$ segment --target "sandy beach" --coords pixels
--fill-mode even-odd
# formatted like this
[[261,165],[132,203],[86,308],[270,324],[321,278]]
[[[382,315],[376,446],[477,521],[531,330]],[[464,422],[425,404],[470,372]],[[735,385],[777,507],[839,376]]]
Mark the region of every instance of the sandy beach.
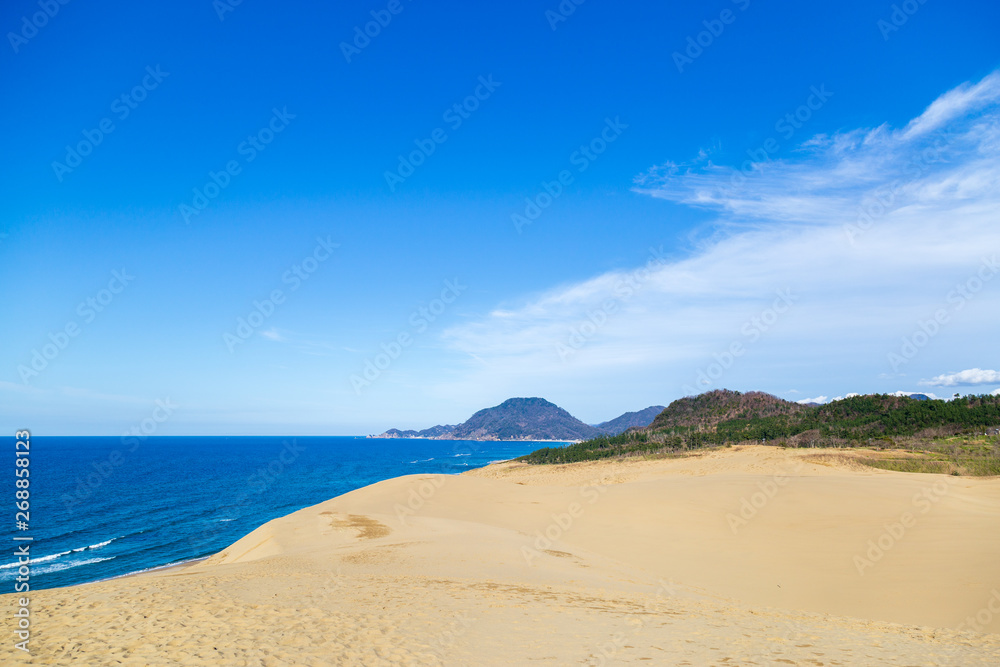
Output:
[[[83,586],[32,592],[32,655],[15,650],[9,637],[0,648],[2,664],[75,665],[490,665],[494,664],[813,665],[1000,665],[1000,479],[898,473],[862,467],[840,450],[795,450],[745,445],[678,459],[611,461],[554,466],[501,463],[458,476],[426,475],[393,478],[271,521],[209,559],[187,566]],[[3,606],[13,610],[16,596],[7,594]]]

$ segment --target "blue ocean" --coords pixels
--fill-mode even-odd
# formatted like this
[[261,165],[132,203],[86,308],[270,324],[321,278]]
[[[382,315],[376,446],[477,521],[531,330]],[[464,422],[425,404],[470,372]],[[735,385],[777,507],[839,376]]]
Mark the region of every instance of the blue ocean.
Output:
[[514,458],[538,448],[538,443],[368,439],[363,437],[130,437],[32,437],[30,453],[30,520],[26,532],[15,525],[14,438],[2,438],[10,455],[0,494],[9,493],[9,519],[3,527],[3,543],[9,546],[0,553],[0,590],[11,593],[18,568],[14,536],[31,536],[31,589],[46,588],[91,582],[202,558],[219,551],[267,521],[373,483],[405,474],[432,473],[455,474],[500,460]]

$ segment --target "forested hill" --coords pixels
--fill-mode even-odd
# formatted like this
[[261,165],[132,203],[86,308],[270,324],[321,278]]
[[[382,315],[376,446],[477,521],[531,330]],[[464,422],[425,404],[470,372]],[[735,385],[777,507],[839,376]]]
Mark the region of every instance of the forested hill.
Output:
[[722,389],[676,400],[661,412],[649,425],[649,430],[659,431],[686,427],[711,428],[723,421],[798,414],[808,409],[807,407],[785,400],[763,392],[749,392],[743,393]]
[[725,390],[715,391],[674,401],[646,429],[635,429],[614,437],[601,437],[566,447],[539,450],[520,459],[531,463],[551,463],[593,459],[622,454],[689,449],[726,444],[761,442],[789,445],[839,445],[854,446],[898,436],[926,437],[981,432],[1000,427],[1000,396],[969,396],[952,400],[922,400],[890,395],[857,396],[818,406],[803,406],[760,392],[743,393]]

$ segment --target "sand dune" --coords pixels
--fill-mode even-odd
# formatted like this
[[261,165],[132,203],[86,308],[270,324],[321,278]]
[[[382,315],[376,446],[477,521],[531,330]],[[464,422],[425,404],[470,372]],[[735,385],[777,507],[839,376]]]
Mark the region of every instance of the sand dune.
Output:
[[[593,463],[537,467],[506,462],[459,476],[423,475],[387,480],[267,523],[207,561],[189,567],[83,586],[32,593],[35,618],[32,664],[324,665],[329,664],[609,664],[613,662],[682,665],[1000,665],[1000,480],[905,474],[859,468],[838,453],[742,446],[674,460]],[[8,640],[0,649],[3,664],[29,661]]]

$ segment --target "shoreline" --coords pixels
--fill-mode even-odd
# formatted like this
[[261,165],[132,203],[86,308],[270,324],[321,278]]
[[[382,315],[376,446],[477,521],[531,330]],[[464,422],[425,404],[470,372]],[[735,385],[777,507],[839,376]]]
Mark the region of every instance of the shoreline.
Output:
[[[79,586],[86,586],[135,577],[154,574],[163,574],[172,570],[182,570],[186,568],[208,560],[212,556],[205,556],[203,557],[188,559],[164,565],[151,567],[137,571],[96,580],[62,587],[59,588],[71,588]],[[50,589],[37,589],[40,590],[52,590]]]
[[466,442],[494,442],[515,443],[519,442],[530,443],[540,443],[573,444],[583,442],[582,440],[551,440],[529,439],[473,439],[424,437],[408,436],[385,436],[381,434],[377,435],[358,436],[366,439],[385,440],[422,440],[443,441]]

